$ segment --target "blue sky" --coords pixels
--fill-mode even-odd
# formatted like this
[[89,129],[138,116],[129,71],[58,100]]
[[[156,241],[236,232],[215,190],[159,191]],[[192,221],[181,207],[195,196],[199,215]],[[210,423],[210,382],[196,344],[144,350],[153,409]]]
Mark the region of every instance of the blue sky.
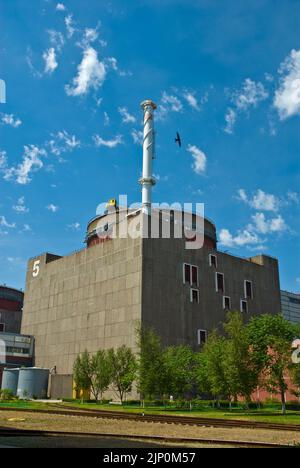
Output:
[[[82,248],[87,221],[95,215],[97,204],[126,193],[130,203],[141,201],[140,188],[137,182],[140,175],[142,158],[140,136],[142,116],[139,103],[147,97],[159,104],[156,114],[157,154],[154,172],[159,181],[154,191],[154,202],[204,202],[207,216],[214,220],[218,228],[219,248],[246,257],[262,252],[279,258],[282,288],[300,291],[300,252],[299,243],[300,221],[300,146],[299,135],[300,113],[300,39],[299,35],[300,1],[290,0],[279,2],[269,0],[251,1],[176,0],[104,1],[0,0],[0,78],[6,81],[7,98],[0,110],[0,282],[23,288],[27,259],[45,251],[63,254]],[[181,151],[174,144],[175,131],[180,131],[183,142]]]

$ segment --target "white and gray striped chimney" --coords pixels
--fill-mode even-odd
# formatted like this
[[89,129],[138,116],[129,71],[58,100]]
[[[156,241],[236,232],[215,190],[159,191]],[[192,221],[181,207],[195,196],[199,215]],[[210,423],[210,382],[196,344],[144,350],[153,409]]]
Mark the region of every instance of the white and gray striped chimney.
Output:
[[141,106],[144,112],[144,120],[143,143],[143,170],[141,179],[139,181],[142,186],[142,212],[151,216],[152,194],[152,188],[156,183],[152,173],[152,168],[153,160],[155,156],[155,139],[154,122],[153,117],[154,111],[157,107],[153,101],[149,100],[146,100],[141,103]]

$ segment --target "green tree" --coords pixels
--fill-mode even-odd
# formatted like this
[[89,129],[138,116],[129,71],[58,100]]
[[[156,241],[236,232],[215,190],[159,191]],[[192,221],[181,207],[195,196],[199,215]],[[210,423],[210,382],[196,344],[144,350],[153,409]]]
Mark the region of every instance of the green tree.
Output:
[[226,380],[229,384],[230,391],[235,397],[242,396],[245,400],[247,404],[251,401],[251,395],[259,385],[260,377],[263,367],[261,363],[255,359],[255,355],[252,348],[247,328],[244,323],[242,314],[239,312],[232,312],[228,314],[227,321],[223,326],[227,335],[226,352],[224,359]]
[[298,398],[300,397],[300,364],[293,364],[293,366],[291,366],[290,373],[291,378],[293,383],[296,388],[296,389],[291,392]]
[[224,337],[219,335],[215,329],[209,336],[203,348],[196,356],[195,379],[197,383],[200,393],[209,393],[213,395],[215,399],[219,401],[223,397],[230,399],[234,396],[233,395],[228,378],[225,359],[224,359],[227,354],[227,341]]
[[91,384],[89,372],[90,363],[89,365],[90,359],[87,350],[82,353],[82,354],[77,356],[73,366],[73,377],[75,384],[75,389],[77,392],[90,390]]
[[103,394],[108,388],[111,382],[111,372],[112,374],[111,366],[111,362],[109,358],[108,353],[104,350],[99,350],[90,360],[90,365],[89,363],[90,371],[89,369],[90,376],[91,390],[94,397],[97,402],[99,398],[102,399]]
[[286,415],[286,392],[288,388],[286,377],[288,373],[292,370],[293,366],[291,359],[291,347],[293,340],[297,337],[298,329],[288,321],[284,319],[282,315],[264,315],[252,318],[248,326],[248,331],[255,358],[263,366],[264,386],[267,390],[281,395],[282,411]]
[[173,395],[177,398],[183,398],[186,393],[192,390],[193,384],[195,360],[195,356],[192,350],[189,346],[171,346],[166,348],[163,354],[163,367],[166,379],[165,392],[167,392],[168,396]]
[[125,394],[131,391],[133,383],[136,377],[137,371],[137,363],[136,358],[131,349],[124,345],[117,349],[110,349],[108,352],[109,365],[111,370],[111,381],[113,388],[119,397],[121,402],[123,402]]
[[163,347],[160,338],[157,334],[154,329],[143,328],[137,330],[139,352],[138,373],[138,388],[140,392],[142,400],[146,398],[152,399],[156,396],[161,396],[165,392],[166,382],[166,378],[164,364]]

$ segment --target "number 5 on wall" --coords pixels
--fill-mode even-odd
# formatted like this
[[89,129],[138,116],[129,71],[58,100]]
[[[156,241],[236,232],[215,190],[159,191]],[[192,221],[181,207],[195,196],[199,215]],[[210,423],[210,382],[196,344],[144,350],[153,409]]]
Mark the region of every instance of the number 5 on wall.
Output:
[[40,260],[38,260],[34,262],[32,274],[33,277],[37,277],[39,275],[40,269]]

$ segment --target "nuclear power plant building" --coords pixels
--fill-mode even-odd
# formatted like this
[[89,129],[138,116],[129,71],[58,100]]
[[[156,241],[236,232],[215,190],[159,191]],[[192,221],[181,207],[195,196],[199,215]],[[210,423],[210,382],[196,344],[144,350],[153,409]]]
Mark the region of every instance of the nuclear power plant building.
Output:
[[[144,113],[144,145],[143,174],[141,180],[143,198],[141,208],[127,210],[113,201],[109,203],[106,210],[98,215],[88,224],[85,249],[63,257],[47,253],[31,259],[28,265],[22,327],[22,334],[35,336],[35,365],[39,367],[55,368],[58,375],[70,376],[76,356],[85,350],[92,352],[125,344],[137,351],[136,328],[140,325],[154,328],[161,337],[163,343],[177,345],[188,344],[195,350],[204,343],[210,330],[221,326],[229,310],[240,310],[248,321],[252,315],[280,313],[281,307],[278,262],[272,257],[261,255],[249,258],[240,258],[218,250],[216,228],[213,222],[194,213],[190,223],[186,223],[184,213],[152,207],[151,190],[155,182],[152,173],[152,161],[154,157],[153,122],[153,113],[155,106],[150,100],[143,103]],[[201,238],[204,242],[202,248],[187,248],[186,236],[174,236],[178,225],[183,234],[195,233],[193,240]],[[144,236],[151,229],[146,224],[154,218],[158,219],[159,235]],[[124,226],[134,226],[138,235],[119,235]],[[163,226],[169,226],[170,236],[162,236]]]

